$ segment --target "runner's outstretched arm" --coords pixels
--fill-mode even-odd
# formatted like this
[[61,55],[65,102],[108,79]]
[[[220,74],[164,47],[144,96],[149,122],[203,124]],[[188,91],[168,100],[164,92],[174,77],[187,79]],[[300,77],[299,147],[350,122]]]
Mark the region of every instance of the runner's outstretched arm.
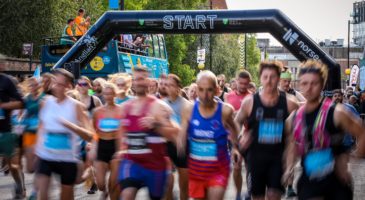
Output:
[[77,117],[79,122],[80,126],[79,126],[68,121],[64,119],[60,119],[62,124],[69,129],[78,135],[84,140],[89,142],[92,140],[93,134],[94,132],[89,120],[88,119],[88,118],[82,105],[78,103],[76,106]]
[[284,168],[284,173],[282,179],[283,184],[287,187],[289,179],[292,174],[292,170],[293,170],[297,159],[299,158],[296,147],[292,132],[293,132],[292,124],[294,115],[294,113],[293,113],[286,119],[285,124],[285,131],[287,142],[286,140],[286,145],[283,158]]
[[238,141],[239,126],[234,121],[234,110],[232,106],[227,104],[224,104],[223,111],[223,121],[227,130],[229,130],[230,135],[231,133],[230,141],[231,139],[232,149],[232,158],[235,165],[239,163],[241,163],[241,159],[242,159],[238,149]]
[[249,116],[251,112],[253,104],[253,97],[251,96],[249,96],[242,101],[242,104],[235,117],[234,121],[236,124],[236,126],[240,128],[240,132],[242,132],[242,136],[239,142],[239,150],[244,151],[246,151],[251,143],[252,142],[252,138],[249,130],[247,131],[243,131],[245,128],[244,124],[246,123]]
[[181,125],[180,123],[181,128],[179,133],[176,139],[176,143],[177,151],[178,155],[184,155],[186,154],[187,134],[190,118],[192,114],[193,104],[190,103],[185,105],[183,110],[181,113]]
[[356,156],[356,157],[360,157],[364,158],[365,156],[365,128],[362,124],[361,119],[353,116],[343,105],[339,104],[337,104],[335,108],[334,115],[334,122],[336,126],[340,127],[347,132],[354,136],[358,142],[357,145],[356,151],[352,154]]
[[172,122],[171,117],[172,110],[168,106],[168,105],[160,103],[156,103],[152,111],[147,116],[142,118],[139,122],[141,127],[147,128],[148,129],[152,129],[163,137],[170,141],[174,141],[177,136],[180,129],[178,125]]

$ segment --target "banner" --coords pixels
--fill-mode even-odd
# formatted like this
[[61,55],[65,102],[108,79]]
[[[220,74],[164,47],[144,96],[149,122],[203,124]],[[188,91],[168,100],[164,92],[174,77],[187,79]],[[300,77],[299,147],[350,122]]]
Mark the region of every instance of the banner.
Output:
[[198,49],[197,52],[197,63],[205,63],[205,49]]
[[360,90],[365,90],[365,65],[364,65],[360,67],[360,74],[359,72],[360,76],[360,79],[359,84]]
[[351,69],[350,76],[350,86],[356,86],[357,84],[357,82],[359,74],[359,69],[358,65],[353,65]]

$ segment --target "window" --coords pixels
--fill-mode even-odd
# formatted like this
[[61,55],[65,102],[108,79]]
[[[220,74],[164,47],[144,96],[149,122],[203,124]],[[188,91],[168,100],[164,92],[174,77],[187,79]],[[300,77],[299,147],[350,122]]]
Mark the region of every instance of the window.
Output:
[[163,35],[159,35],[159,46],[161,57],[162,59],[166,59],[165,50],[164,40]]
[[149,34],[150,35],[146,35],[146,38],[144,43],[146,43],[144,44],[150,46],[146,48],[146,51],[148,56],[152,56],[154,55],[153,52],[154,54],[153,48],[153,44],[151,35]]
[[160,58],[160,53],[159,44],[159,40],[157,35],[152,35],[153,41],[153,47],[154,53],[154,57],[159,58]]

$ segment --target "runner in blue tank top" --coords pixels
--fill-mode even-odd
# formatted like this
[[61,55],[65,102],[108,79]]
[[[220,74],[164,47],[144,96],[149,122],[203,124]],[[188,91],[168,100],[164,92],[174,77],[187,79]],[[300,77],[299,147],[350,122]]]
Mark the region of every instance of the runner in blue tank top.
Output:
[[225,190],[228,183],[228,179],[230,171],[230,157],[228,149],[228,133],[232,134],[231,138],[232,148],[232,155],[235,166],[241,158],[237,149],[237,140],[238,128],[233,120],[233,106],[216,100],[214,96],[218,93],[218,85],[216,76],[211,71],[203,71],[198,74],[197,80],[198,90],[198,99],[194,105],[186,109],[182,117],[180,139],[177,144],[180,153],[185,153],[184,144],[188,138],[188,150],[189,154],[188,158],[189,176],[189,197],[197,199],[223,199]]

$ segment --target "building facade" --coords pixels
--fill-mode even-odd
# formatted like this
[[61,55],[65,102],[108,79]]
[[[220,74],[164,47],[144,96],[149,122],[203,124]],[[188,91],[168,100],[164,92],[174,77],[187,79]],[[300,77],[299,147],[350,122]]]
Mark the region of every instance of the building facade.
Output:
[[360,47],[365,47],[365,2],[364,0],[362,1],[353,3],[353,10],[350,15],[352,17],[351,24],[353,24],[353,42],[357,45],[362,46]]

